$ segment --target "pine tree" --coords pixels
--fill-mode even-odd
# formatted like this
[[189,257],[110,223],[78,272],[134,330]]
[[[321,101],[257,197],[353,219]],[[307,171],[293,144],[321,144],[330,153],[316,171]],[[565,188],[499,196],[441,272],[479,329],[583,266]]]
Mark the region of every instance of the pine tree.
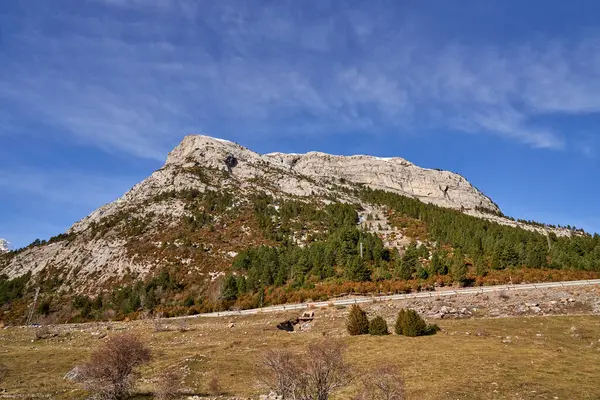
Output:
[[452,279],[462,285],[466,281],[467,277],[467,269],[465,261],[464,256],[460,250],[457,250],[454,255],[451,269],[451,273]]
[[225,300],[231,301],[237,299],[238,290],[236,278],[232,275],[230,275],[226,278],[221,294],[221,298]]
[[351,308],[348,317],[346,326],[349,334],[353,336],[357,335],[369,334],[369,322],[365,311],[361,309],[358,305],[354,304]]
[[406,310],[404,309],[400,309],[400,310],[397,317],[395,325],[395,333],[398,335],[403,335],[403,328],[404,322],[406,315]]
[[396,322],[395,330],[398,335],[402,335],[412,337],[420,336],[425,335],[428,331],[428,327],[426,323],[423,319],[415,310],[409,309],[405,310],[401,309],[398,315]]
[[371,272],[367,264],[359,257],[356,257],[351,260],[346,268],[346,279],[359,282],[362,281],[369,281],[371,277]]
[[377,316],[369,322],[369,334],[372,335],[388,335],[389,333],[387,323],[381,316]]

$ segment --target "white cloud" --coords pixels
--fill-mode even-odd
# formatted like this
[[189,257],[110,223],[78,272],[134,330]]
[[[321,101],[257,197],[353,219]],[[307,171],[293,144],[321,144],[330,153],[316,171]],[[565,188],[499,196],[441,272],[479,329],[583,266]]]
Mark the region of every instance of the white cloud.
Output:
[[[525,44],[505,47],[428,42],[412,25],[399,27],[382,13],[354,10],[308,18],[291,3],[278,3],[266,9],[207,2],[193,8],[190,2],[169,0],[103,0],[104,5],[133,9],[148,8],[157,12],[139,14],[135,21],[104,15],[88,18],[63,13],[58,19],[66,31],[58,38],[30,29],[17,38],[25,53],[36,54],[36,63],[17,56],[4,60],[5,78],[0,78],[0,99],[36,113],[40,121],[70,133],[75,138],[110,151],[117,149],[140,157],[163,159],[176,137],[192,131],[244,133],[250,131],[273,135],[308,132],[337,133],[356,131],[371,133],[394,130],[400,133],[426,129],[466,131],[471,134],[488,134],[546,149],[584,148],[570,145],[572,133],[540,125],[537,118],[549,115],[576,115],[600,112],[600,37],[592,36],[568,42],[538,39]],[[26,25],[34,27],[44,21],[43,17]]]
[[121,196],[136,183],[136,178],[113,176],[107,177],[94,174],[62,170],[56,171],[23,170],[0,171],[0,191],[3,196],[13,196],[28,199],[32,202],[40,204],[51,203],[83,207],[90,211]]

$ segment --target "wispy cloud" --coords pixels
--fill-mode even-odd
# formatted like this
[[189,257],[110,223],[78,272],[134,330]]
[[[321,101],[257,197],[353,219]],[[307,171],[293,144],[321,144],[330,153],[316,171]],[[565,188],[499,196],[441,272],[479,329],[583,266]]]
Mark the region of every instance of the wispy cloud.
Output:
[[14,249],[25,246],[37,238],[45,239],[67,230],[71,224],[103,204],[113,201],[134,185],[139,178],[123,176],[106,176],[90,173],[76,172],[68,170],[53,170],[13,169],[10,171],[0,170],[0,201],[4,211],[0,211],[0,236],[10,241]]
[[[600,37],[591,35],[566,41],[539,38],[524,44],[506,46],[431,42],[411,23],[401,25],[380,6],[308,15],[299,3],[276,3],[268,7],[249,7],[247,3],[178,1],[172,0],[102,0],[104,8],[94,17],[63,13],[51,18],[59,31],[46,32],[41,28],[49,17],[38,14],[10,36],[22,50],[1,59],[5,72],[0,79],[0,100],[35,112],[41,122],[58,128],[83,141],[111,151],[116,149],[141,157],[163,159],[174,138],[188,132],[263,132],[268,135],[305,132],[335,133],[388,131],[407,132],[435,129],[493,135],[534,147],[549,149],[579,148],[570,133],[538,124],[540,115],[576,115],[600,112]],[[126,9],[126,15],[110,13],[113,8]]]
[[75,206],[84,208],[90,211],[101,205],[115,200],[136,183],[136,178],[112,176],[108,177],[65,170],[57,171],[13,170],[9,171],[0,171],[0,190],[2,197],[25,198],[34,203],[41,204],[53,203],[63,206]]

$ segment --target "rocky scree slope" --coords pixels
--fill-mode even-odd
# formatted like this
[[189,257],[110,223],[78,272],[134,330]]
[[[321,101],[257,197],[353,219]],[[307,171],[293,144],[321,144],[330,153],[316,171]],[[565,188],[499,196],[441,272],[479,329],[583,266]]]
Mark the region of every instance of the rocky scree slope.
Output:
[[[166,266],[178,265],[188,269],[188,273],[211,282],[230,267],[232,256],[249,246],[266,242],[252,220],[250,198],[264,193],[277,199],[292,199],[323,204],[333,202],[360,202],[352,193],[361,185],[394,192],[445,207],[466,211],[485,210],[495,215],[500,210],[491,200],[456,173],[421,168],[401,158],[384,159],[368,156],[336,156],[313,152],[303,155],[273,154],[261,155],[234,143],[201,135],[190,135],[168,155],[165,165],[114,202],[103,206],[75,224],[68,232],[45,243],[0,257],[0,274],[16,277],[30,272],[50,274],[61,283],[77,283],[78,291],[85,291],[127,276],[142,277]],[[184,218],[206,221],[203,227],[182,232]],[[201,206],[191,201],[199,192],[205,198]],[[210,206],[214,216],[207,216],[207,200]]]

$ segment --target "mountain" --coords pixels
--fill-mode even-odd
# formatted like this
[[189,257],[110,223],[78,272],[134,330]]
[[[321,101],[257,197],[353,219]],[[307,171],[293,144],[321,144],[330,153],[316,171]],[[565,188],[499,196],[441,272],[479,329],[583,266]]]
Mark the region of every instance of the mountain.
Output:
[[[95,296],[104,311],[107,301],[118,302],[123,313],[158,307],[201,306],[200,310],[247,306],[291,300],[277,291],[265,291],[265,287],[312,290],[322,281],[341,286],[344,281],[379,281],[423,279],[432,284],[436,275],[447,284],[467,282],[467,274],[486,276],[488,270],[500,270],[508,266],[590,269],[600,257],[600,239],[581,232],[506,218],[494,202],[457,173],[419,167],[401,158],[382,158],[364,155],[338,156],[321,153],[293,154],[276,153],[261,155],[232,142],[200,135],[187,136],[168,156],[164,166],[116,200],[75,223],[68,232],[0,256],[0,273],[7,283],[20,277],[31,281],[22,287],[25,293],[36,285],[52,297]],[[91,301],[80,300],[77,308],[92,309]]]
[[[90,235],[100,225],[105,226],[106,222],[127,216],[143,220],[153,219],[151,225],[158,222],[169,225],[175,224],[186,214],[185,203],[178,199],[159,197],[167,193],[188,190],[230,192],[240,201],[260,192],[279,197],[326,201],[332,197],[347,202],[356,202],[360,200],[343,190],[362,183],[372,188],[391,191],[444,207],[469,210],[482,209],[496,214],[500,211],[492,201],[461,176],[450,172],[421,168],[401,158],[385,159],[367,156],[336,156],[313,152],[302,155],[290,155],[279,153],[261,155],[232,142],[200,135],[188,136],[170,153],[164,166],[149,177],[135,186],[121,198],[100,208],[87,217],[74,224],[68,233],[69,240],[52,240],[47,244],[26,251],[16,256],[2,271],[11,277],[22,275],[30,271],[37,273],[49,266],[61,270],[68,278],[93,283],[122,275],[127,271],[145,274],[160,266],[162,260],[141,259],[127,252],[128,239],[122,235]],[[89,280],[88,276],[100,273],[97,279]],[[235,246],[227,251],[240,249]]]
[[0,254],[5,253],[9,251],[9,243],[7,240],[0,238]]

